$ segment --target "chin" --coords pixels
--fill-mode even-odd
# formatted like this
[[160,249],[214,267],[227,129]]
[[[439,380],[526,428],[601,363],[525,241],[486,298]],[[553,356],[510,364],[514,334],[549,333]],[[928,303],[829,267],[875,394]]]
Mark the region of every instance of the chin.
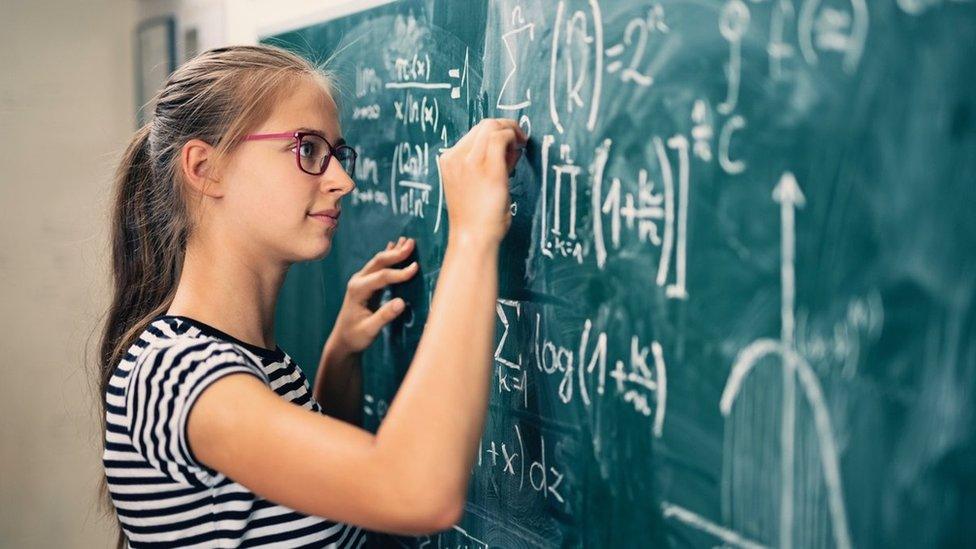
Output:
[[324,243],[320,241],[315,243],[315,245],[309,245],[305,247],[297,249],[291,249],[289,254],[290,256],[290,263],[297,263],[321,260],[328,256],[332,248],[332,244],[330,239],[326,239]]
[[327,239],[324,246],[320,247],[311,259],[312,260],[319,260],[324,258],[328,256],[331,251],[332,245],[331,239]]
[[[293,244],[301,243],[302,247],[292,248],[292,253],[297,256],[296,261],[312,261],[322,259],[328,256],[332,249],[335,233],[335,229],[316,227],[315,233],[311,234],[307,232],[295,236],[291,239]],[[310,222],[320,226],[320,221],[310,220]]]

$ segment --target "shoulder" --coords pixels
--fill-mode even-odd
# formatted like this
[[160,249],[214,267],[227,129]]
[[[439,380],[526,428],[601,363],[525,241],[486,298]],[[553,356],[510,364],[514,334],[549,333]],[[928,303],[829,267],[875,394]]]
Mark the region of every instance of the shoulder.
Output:
[[211,486],[221,478],[197,460],[187,440],[187,424],[189,414],[204,391],[218,380],[233,373],[245,373],[260,380],[261,385],[269,386],[268,376],[262,368],[232,343],[204,335],[173,332],[166,326],[158,326],[158,320],[149,327],[159,332],[140,353],[129,377],[125,400],[129,431],[134,448],[152,465],[177,480]]
[[134,367],[136,377],[146,380],[154,379],[158,381],[164,372],[169,376],[177,376],[177,380],[184,381],[228,369],[243,369],[261,378],[266,383],[270,383],[267,374],[253,355],[234,343],[194,330],[187,324],[165,319],[157,319],[148,326],[146,330],[151,336],[147,344],[141,351]]
[[[142,401],[170,398],[191,400],[210,384],[225,375],[237,372],[248,373],[258,378],[266,385],[270,386],[271,381],[264,369],[253,357],[233,343],[202,334],[183,332],[155,337],[142,350],[133,367],[129,382],[129,400],[141,397]],[[152,329],[165,332],[166,327],[159,327],[155,321],[147,330]]]

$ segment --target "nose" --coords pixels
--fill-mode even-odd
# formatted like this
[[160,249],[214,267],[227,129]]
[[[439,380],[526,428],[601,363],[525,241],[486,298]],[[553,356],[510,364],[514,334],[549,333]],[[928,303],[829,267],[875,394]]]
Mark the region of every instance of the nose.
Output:
[[354,190],[356,186],[355,182],[352,178],[342,167],[339,162],[333,160],[323,174],[323,186],[325,192],[336,192],[340,193],[340,197],[350,193]]

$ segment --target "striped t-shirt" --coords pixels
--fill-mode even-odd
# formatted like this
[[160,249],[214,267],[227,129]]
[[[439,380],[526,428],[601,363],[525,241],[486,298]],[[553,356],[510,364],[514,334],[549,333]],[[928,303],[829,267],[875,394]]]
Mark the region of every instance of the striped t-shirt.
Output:
[[225,375],[242,372],[256,376],[288,402],[321,413],[321,406],[312,398],[307,379],[288,354],[278,346],[273,350],[244,342],[200,321],[179,315],[160,315],[153,320],[116,367],[106,391],[107,415],[106,444],[103,457],[108,487],[130,547],[360,547],[366,540],[368,532],[356,527],[304,514],[264,499],[233,480],[197,461],[187,442],[186,425],[189,410],[206,386]]

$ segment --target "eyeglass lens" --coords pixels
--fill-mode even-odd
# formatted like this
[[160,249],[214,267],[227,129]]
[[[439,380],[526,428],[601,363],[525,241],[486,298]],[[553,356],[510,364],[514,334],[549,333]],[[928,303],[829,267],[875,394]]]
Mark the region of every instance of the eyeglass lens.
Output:
[[302,136],[299,152],[299,156],[302,169],[311,174],[316,175],[320,174],[325,170],[331,152],[340,163],[342,168],[352,177],[354,173],[355,163],[355,153],[352,148],[344,145],[331,151],[329,146],[323,138],[312,134]]

